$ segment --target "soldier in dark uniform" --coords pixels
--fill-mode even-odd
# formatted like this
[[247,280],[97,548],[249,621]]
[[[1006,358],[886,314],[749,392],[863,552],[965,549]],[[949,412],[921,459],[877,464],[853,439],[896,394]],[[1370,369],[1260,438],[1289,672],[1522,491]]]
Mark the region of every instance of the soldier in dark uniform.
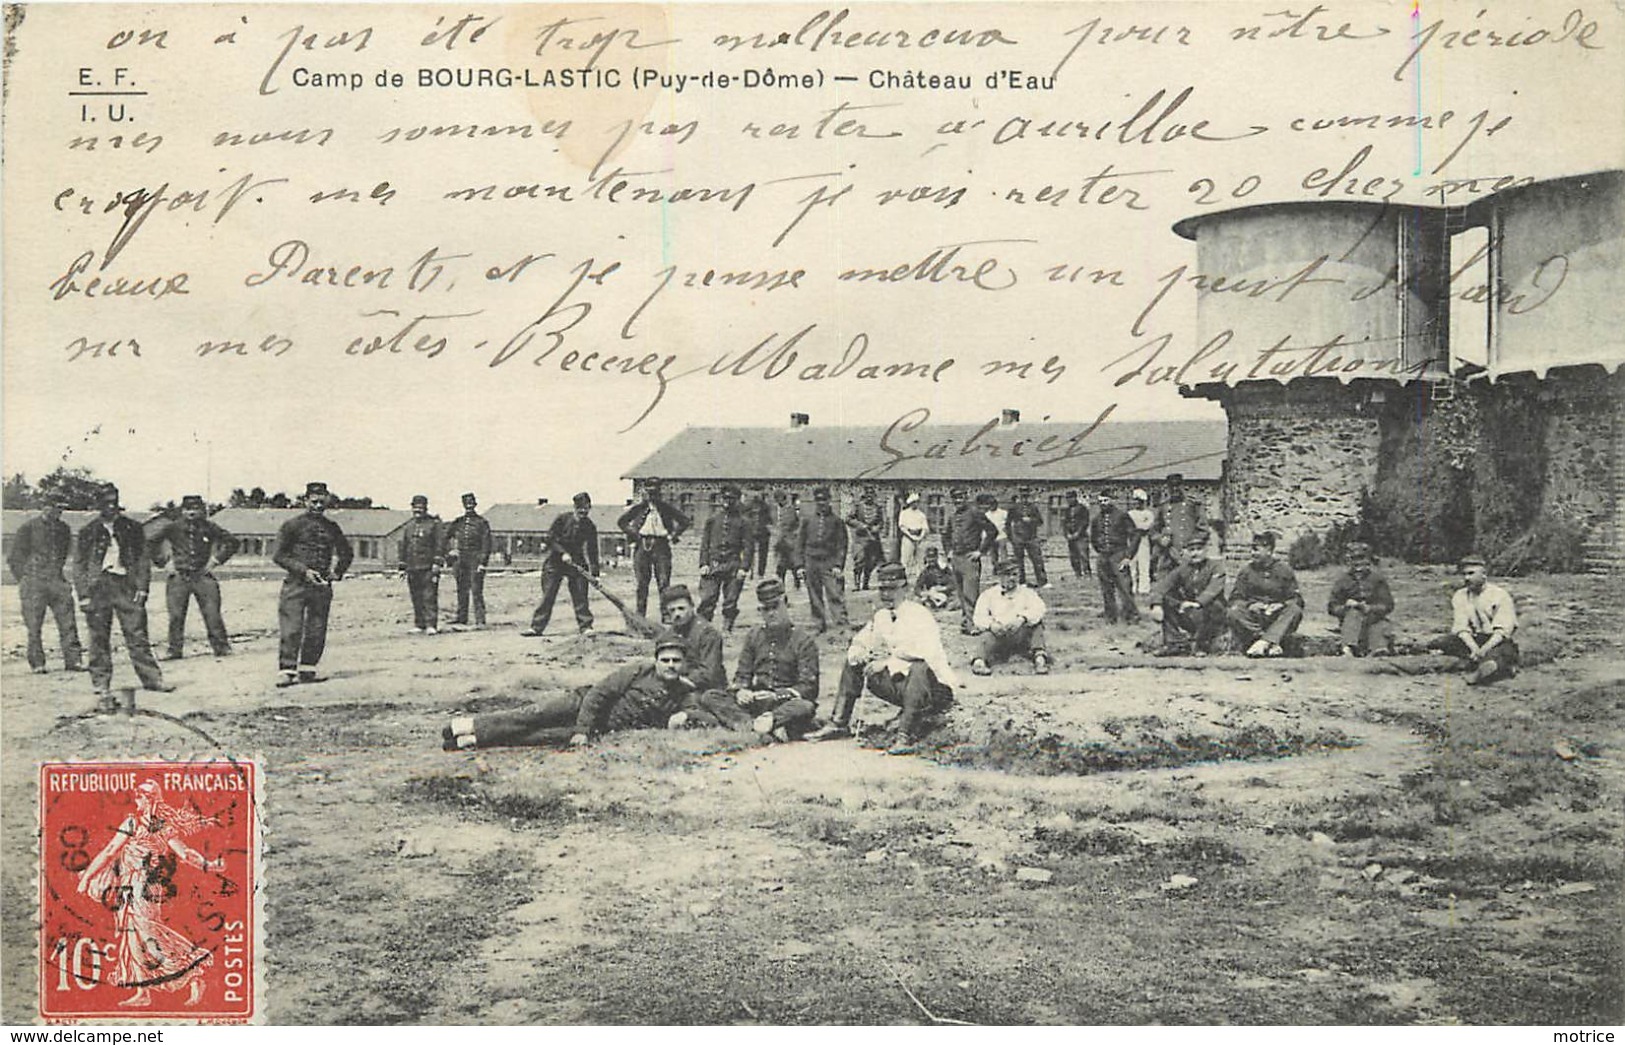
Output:
[[771,544],[774,511],[766,502],[764,490],[755,486],[743,509],[746,519],[751,528],[755,574],[758,579],[764,577],[768,568],[768,557]]
[[1151,593],[1153,619],[1162,625],[1162,645],[1157,651],[1159,655],[1205,654],[1214,652],[1215,641],[1222,635],[1226,620],[1225,573],[1222,561],[1209,561],[1206,553],[1207,534],[1198,532],[1187,538],[1184,561],[1158,579]]
[[733,687],[724,690],[720,685],[692,695],[674,725],[715,726],[736,729],[752,728],[758,733],[782,741],[797,739],[810,727],[816,714],[819,686],[819,653],[814,636],[796,629],[790,619],[785,588],[777,579],[765,579],[757,585],[757,597],[763,623],[749,631],[740,652]]
[[773,522],[775,559],[774,570],[777,579],[782,583],[788,573],[796,587],[800,588],[800,579],[797,572],[800,564],[797,555],[797,546],[800,528],[800,515],[798,507],[792,500],[789,494],[781,490],[775,494],[776,505]]
[[1073,490],[1070,494],[1070,503],[1065,510],[1063,529],[1068,548],[1070,563],[1075,575],[1079,579],[1092,572],[1089,551],[1089,535],[1090,513],[1081,491]]
[[1340,644],[1342,656],[1386,655],[1392,647],[1395,631],[1390,617],[1396,605],[1388,581],[1381,571],[1374,568],[1370,546],[1363,542],[1351,542],[1346,549],[1347,569],[1334,582],[1328,599],[1328,613],[1339,622]]
[[885,513],[877,502],[873,488],[865,488],[847,519],[850,538],[853,545],[853,577],[855,590],[868,590],[873,571],[884,561]]
[[655,640],[653,659],[619,668],[587,690],[565,693],[527,708],[455,718],[442,730],[443,748],[450,751],[501,746],[536,746],[569,744],[578,747],[605,733],[637,728],[666,728],[693,689],[684,678],[685,658],[683,642],[670,636]]
[[699,554],[700,570],[700,590],[699,615],[708,621],[713,619],[720,595],[725,629],[731,632],[738,614],[738,600],[745,578],[751,570],[754,542],[750,524],[740,509],[740,490],[736,485],[727,484],[721,490],[722,510],[711,515],[703,528]]
[[961,613],[961,632],[968,635],[975,634],[974,609],[981,592],[981,570],[984,555],[991,556],[999,536],[996,527],[986,518],[985,509],[991,498],[981,494],[972,503],[962,489],[953,491],[956,511],[949,521],[946,540],[957,588]]
[[642,501],[630,507],[617,519],[617,527],[625,533],[633,549],[633,563],[636,580],[636,607],[640,616],[647,611],[649,587],[652,577],[657,592],[664,591],[671,583],[672,545],[691,524],[690,517],[660,497],[661,483],[658,478],[651,477],[644,480],[642,487]]
[[686,585],[672,585],[661,592],[662,615],[667,626],[661,637],[674,636],[684,644],[688,680],[700,691],[725,685],[726,675],[723,657],[724,637],[713,625],[697,616],[692,595]]
[[171,692],[152,653],[148,637],[146,602],[150,581],[150,564],[141,527],[123,515],[117,488],[109,484],[98,497],[99,517],[86,524],[78,535],[76,551],[76,589],[90,636],[89,665],[99,710],[113,711],[111,692],[112,671],[111,634],[113,616],[117,615],[130,658],[144,689],[161,692]]
[[445,565],[447,543],[444,525],[438,517],[429,513],[427,496],[419,494],[411,499],[412,517],[405,526],[399,544],[399,569],[406,579],[413,610],[414,632],[431,635],[438,634],[438,586],[441,571]]
[[1244,649],[1248,657],[1277,657],[1283,655],[1285,643],[1295,632],[1303,617],[1304,601],[1294,572],[1288,564],[1275,558],[1276,536],[1273,532],[1263,531],[1255,535],[1252,542],[1253,558],[1240,571],[1233,585],[1229,598],[1228,618],[1237,649]]
[[1033,574],[1032,587],[1044,588],[1049,586],[1044,560],[1043,537],[1043,517],[1039,508],[1032,502],[1030,492],[1022,488],[1018,493],[1006,523],[1006,535],[1010,541],[1012,556],[1018,567],[1018,583],[1027,585],[1027,563],[1032,563]]
[[1166,500],[1157,510],[1151,532],[1153,544],[1150,567],[1152,582],[1178,565],[1180,554],[1194,534],[1204,530],[1206,526],[1205,514],[1200,504],[1186,498],[1182,473],[1172,473],[1166,479]]
[[69,526],[60,519],[65,499],[53,491],[44,495],[45,502],[40,515],[23,523],[9,544],[7,558],[10,571],[19,584],[19,593],[27,635],[27,660],[34,673],[45,673],[47,669],[42,637],[45,615],[48,609],[55,618],[66,671],[84,671],[82,650],[77,628],[72,586],[62,573],[73,539]]
[[548,555],[542,570],[542,600],[533,614],[530,627],[520,633],[526,637],[541,637],[548,625],[561,582],[567,583],[579,631],[582,636],[592,636],[594,618],[588,602],[588,586],[583,570],[596,578],[600,573],[597,529],[590,518],[591,500],[586,492],[574,494],[572,511],[560,514],[552,523],[547,537]]
[[240,546],[237,538],[206,517],[206,507],[201,495],[183,495],[180,519],[172,521],[159,530],[152,542],[151,553],[154,564],[161,567],[173,559],[173,571],[166,582],[166,599],[169,619],[168,636],[168,659],[180,659],[184,653],[185,623],[190,601],[195,595],[215,657],[226,657],[232,652],[223,619],[220,584],[211,571],[230,559]]
[[797,577],[806,583],[811,611],[821,633],[832,626],[842,630],[848,625],[844,596],[844,568],[849,542],[846,524],[832,512],[830,490],[821,486],[814,493],[815,510],[813,516],[802,518],[796,546]]
[[280,638],[278,687],[325,681],[315,672],[325,648],[332,597],[332,584],[342,579],[354,560],[354,550],[338,525],[324,515],[331,498],[325,482],[309,482],[306,489],[306,512],[282,524],[273,561],[287,572],[280,591],[278,610]]
[[452,625],[461,626],[469,624],[470,599],[472,599],[475,628],[483,628],[486,624],[486,608],[483,589],[486,571],[493,548],[492,532],[489,522],[476,512],[477,500],[473,493],[465,493],[461,499],[465,513],[448,524],[446,534],[448,559],[453,567],[457,588],[457,609]]
[[1139,621],[1139,616],[1132,589],[1132,561],[1139,544],[1139,535],[1128,513],[1113,502],[1109,494],[1103,491],[1099,495],[1099,509],[1090,525],[1090,542],[1097,555],[1097,575],[1103,599],[1102,616],[1110,623]]

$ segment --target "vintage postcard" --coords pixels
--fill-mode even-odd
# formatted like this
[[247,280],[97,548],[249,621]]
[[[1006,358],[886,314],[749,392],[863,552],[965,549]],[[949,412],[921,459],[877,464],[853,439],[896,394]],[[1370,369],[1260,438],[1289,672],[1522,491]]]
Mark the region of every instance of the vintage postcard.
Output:
[[6,1023],[151,1018],[287,1024],[1541,1024],[1575,1033],[1621,1021],[1625,705],[1625,9],[1611,0],[1147,0],[1133,3],[11,4],[5,8],[3,155],[4,584],[0,586],[0,946]]

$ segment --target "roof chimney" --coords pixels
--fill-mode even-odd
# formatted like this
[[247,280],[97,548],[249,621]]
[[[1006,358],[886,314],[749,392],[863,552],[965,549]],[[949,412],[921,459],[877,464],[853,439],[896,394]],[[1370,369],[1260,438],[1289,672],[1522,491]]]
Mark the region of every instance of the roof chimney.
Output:
[[544,506],[549,503],[549,499],[545,497],[538,497],[536,502],[538,506]]
[[809,414],[796,412],[790,414],[790,427],[794,429],[807,427],[810,423],[810,418]]
[[1020,412],[1018,409],[1006,408],[1002,410],[1001,419],[1001,425],[1006,427],[1018,425],[1020,419]]

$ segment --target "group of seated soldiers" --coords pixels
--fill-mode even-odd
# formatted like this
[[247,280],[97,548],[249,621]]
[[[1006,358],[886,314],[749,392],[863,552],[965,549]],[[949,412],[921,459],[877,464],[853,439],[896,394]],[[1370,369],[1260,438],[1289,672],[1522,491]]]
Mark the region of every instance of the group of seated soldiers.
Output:
[[[446,750],[518,745],[584,745],[597,735],[622,729],[710,727],[752,731],[771,741],[825,741],[851,737],[853,708],[865,690],[901,710],[878,734],[879,744],[893,754],[911,754],[951,704],[959,679],[947,659],[937,619],[922,600],[911,599],[907,571],[900,563],[886,563],[876,572],[879,608],[850,640],[829,717],[819,720],[820,667],[817,637],[792,623],[783,581],[765,578],[755,589],[761,620],[745,637],[731,685],[724,674],[724,634],[696,613],[694,599],[686,585],[671,585],[660,594],[666,628],[654,643],[653,660],[621,667],[597,684],[522,709],[454,718],[442,733]],[[1206,534],[1191,537],[1178,565],[1159,579],[1152,594],[1152,616],[1162,624],[1161,655],[1211,654],[1226,628],[1249,657],[1280,657],[1303,618],[1304,601],[1291,567],[1275,558],[1275,535],[1261,532],[1253,540],[1253,555],[1226,592],[1225,570],[1208,556]],[[1472,555],[1461,562],[1464,585],[1452,595],[1452,631],[1427,647],[1466,660],[1470,685],[1508,676],[1517,670],[1516,615],[1510,594],[1488,581],[1484,559]],[[1043,623],[1047,608],[1036,590],[1022,583],[1014,560],[998,565],[999,584],[981,593],[973,617],[980,638],[971,672],[987,676],[996,662],[1015,656],[1030,658],[1038,675],[1051,670]],[[1365,544],[1348,547],[1347,566],[1332,585],[1327,612],[1337,621],[1343,656],[1383,655],[1392,651],[1394,596]],[[914,587],[915,594],[934,592],[928,567]]]

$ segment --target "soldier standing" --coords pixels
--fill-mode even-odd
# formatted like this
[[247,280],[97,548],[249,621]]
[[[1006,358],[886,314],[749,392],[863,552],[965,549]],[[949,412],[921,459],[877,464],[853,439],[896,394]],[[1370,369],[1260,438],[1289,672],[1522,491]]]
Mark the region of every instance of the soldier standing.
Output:
[[798,507],[792,500],[789,494],[781,490],[775,494],[776,505],[774,523],[775,576],[782,584],[786,575],[790,575],[797,588],[801,587],[798,573],[799,561],[796,548],[800,529],[800,515]]
[[1180,552],[1184,549],[1191,536],[1206,528],[1205,514],[1200,504],[1186,498],[1182,473],[1171,473],[1166,479],[1166,502],[1157,510],[1152,529],[1153,546],[1150,565],[1150,579],[1154,581],[1178,565]]
[[166,583],[166,599],[169,619],[168,636],[168,659],[180,659],[183,655],[185,623],[190,600],[195,596],[214,655],[218,657],[230,656],[231,648],[223,617],[220,585],[211,570],[230,559],[240,546],[237,538],[207,518],[204,500],[199,494],[184,495],[181,504],[181,518],[165,525],[152,541],[152,558],[155,565],[163,567],[172,555],[173,570]]
[[763,490],[759,486],[751,489],[751,498],[744,507],[745,516],[750,526],[756,577],[759,579],[765,576],[767,570],[773,520],[773,511],[766,502]]
[[413,609],[414,633],[433,635],[438,633],[438,586],[440,573],[445,564],[446,540],[444,526],[439,518],[429,513],[427,496],[419,494],[411,499],[412,517],[405,526],[399,545],[399,569],[406,579]]
[[354,560],[354,550],[338,525],[324,516],[331,497],[325,482],[309,482],[306,488],[306,512],[284,523],[279,532],[273,561],[287,572],[279,596],[279,688],[326,680],[315,672],[325,648],[332,597],[332,584],[342,579]]
[[1014,561],[1017,565],[1019,584],[1027,585],[1027,562],[1031,562],[1033,570],[1033,588],[1049,588],[1044,559],[1042,513],[1032,501],[1028,490],[1018,490],[1016,502],[1009,515],[1006,525],[1006,533],[1010,541]]
[[641,616],[647,612],[651,576],[658,594],[671,584],[672,556],[671,546],[691,524],[690,517],[660,497],[661,481],[651,476],[643,481],[641,501],[627,509],[617,520],[617,526],[628,538],[633,548],[633,563],[636,581],[636,610]]
[[148,637],[146,602],[150,581],[150,567],[142,528],[122,514],[117,487],[109,485],[98,495],[98,517],[87,524],[78,535],[76,554],[76,587],[90,636],[89,666],[99,711],[114,710],[111,695],[111,631],[113,616],[117,615],[132,664],[145,690],[170,692],[175,688],[163,680],[161,670],[152,654]]
[[42,633],[47,608],[55,617],[65,671],[83,671],[82,650],[76,624],[73,591],[63,572],[73,538],[68,525],[61,520],[65,499],[54,491],[44,495],[44,504],[39,516],[22,524],[9,545],[7,560],[9,568],[17,581],[27,635],[27,660],[33,672],[41,674],[47,672]]
[[962,490],[955,490],[953,496],[956,503],[956,511],[949,524],[947,542],[961,609],[961,632],[968,635],[975,634],[974,609],[981,592],[981,571],[983,557],[992,553],[998,538],[997,530],[984,513],[985,506],[992,500],[990,495],[979,495],[973,504]]
[[885,531],[884,513],[877,502],[873,488],[865,488],[848,518],[850,537],[855,546],[853,557],[854,590],[867,590],[874,569],[884,560],[883,543]]
[[707,621],[713,620],[720,595],[725,629],[731,631],[738,615],[738,601],[745,577],[749,575],[754,548],[751,526],[740,508],[740,490],[735,484],[725,484],[721,491],[722,509],[708,518],[703,529],[699,553],[700,571],[700,600],[697,613]]
[[464,513],[448,525],[446,536],[449,559],[453,566],[457,589],[457,609],[452,625],[458,626],[468,625],[470,604],[472,598],[475,628],[483,628],[486,624],[486,608],[483,589],[486,571],[493,548],[492,530],[488,521],[477,513],[477,499],[473,493],[466,493],[461,497]]
[[796,557],[799,564],[796,577],[806,583],[811,611],[821,633],[832,626],[843,629],[848,625],[844,596],[844,567],[849,541],[846,524],[833,513],[829,488],[821,487],[814,491],[815,512],[812,517],[802,519],[798,535]]
[[1126,623],[1138,622],[1139,616],[1132,588],[1132,559],[1138,547],[1139,536],[1130,517],[1111,500],[1109,493],[1102,491],[1099,495],[1099,509],[1090,525],[1090,539],[1099,567],[1097,574],[1103,601],[1102,616],[1110,623],[1117,623],[1120,617]]
[[1089,534],[1090,514],[1081,491],[1074,489],[1070,494],[1070,503],[1065,510],[1063,529],[1068,548],[1070,563],[1076,578],[1080,580],[1092,572],[1089,551]]
[[573,511],[559,514],[552,523],[547,537],[548,555],[542,570],[542,600],[533,614],[530,627],[519,634],[526,637],[541,637],[549,622],[561,582],[567,583],[580,635],[593,635],[593,616],[588,601],[588,585],[583,571],[589,571],[594,578],[600,575],[597,528],[590,518],[591,502],[588,493],[580,492],[572,497]]

